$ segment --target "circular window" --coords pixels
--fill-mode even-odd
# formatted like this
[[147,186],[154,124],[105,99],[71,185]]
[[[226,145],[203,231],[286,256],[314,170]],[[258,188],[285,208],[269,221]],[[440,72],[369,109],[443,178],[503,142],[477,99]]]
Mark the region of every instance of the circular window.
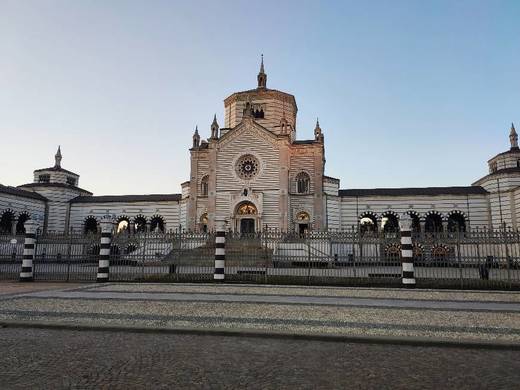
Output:
[[245,180],[250,180],[258,174],[260,166],[259,161],[253,155],[247,154],[239,158],[236,164],[236,171],[239,177]]

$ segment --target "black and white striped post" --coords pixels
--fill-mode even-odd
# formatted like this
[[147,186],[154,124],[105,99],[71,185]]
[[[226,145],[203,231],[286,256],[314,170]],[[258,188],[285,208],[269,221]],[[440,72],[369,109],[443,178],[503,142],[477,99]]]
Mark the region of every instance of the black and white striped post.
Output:
[[23,252],[22,267],[20,275],[20,281],[26,282],[33,281],[33,262],[35,253],[36,237],[36,231],[38,227],[38,223],[35,221],[30,219],[24,223],[25,233],[24,250]]
[[411,217],[407,214],[403,214],[400,219],[399,224],[400,224],[401,240],[401,251],[402,273],[402,283],[404,287],[415,287],[416,282],[414,274],[413,252],[412,235],[411,229],[412,225],[412,221]]
[[216,232],[215,243],[215,261],[214,280],[223,281],[225,277],[225,242],[226,236],[225,225],[225,221],[220,220],[216,220],[215,223]]
[[104,216],[100,222],[101,228],[101,235],[100,246],[99,261],[97,277],[97,282],[109,282],[109,263],[111,243],[113,226],[112,218],[109,216]]

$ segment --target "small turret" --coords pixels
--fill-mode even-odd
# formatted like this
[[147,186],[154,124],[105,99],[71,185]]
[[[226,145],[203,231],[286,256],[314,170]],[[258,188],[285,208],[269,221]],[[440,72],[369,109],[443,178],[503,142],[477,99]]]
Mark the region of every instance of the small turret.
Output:
[[56,155],[55,153],[55,168],[61,168],[61,162],[62,158],[61,149],[59,145]]
[[316,141],[323,142],[324,138],[322,131],[319,124],[319,120],[317,117],[316,125],[314,131],[315,139]]
[[267,75],[266,74],[264,68],[263,57],[263,53],[261,56],[261,63],[260,70],[257,76],[258,86],[258,88],[266,88]]
[[200,143],[200,136],[198,132],[198,127],[197,125],[194,133],[193,136],[193,148],[195,148],[199,147]]
[[513,122],[511,125],[510,133],[509,137],[511,145],[511,149],[519,149],[518,144],[518,133],[517,135]]
[[217,122],[216,115],[215,113],[213,121],[211,125],[211,138],[214,139],[218,139],[219,135],[218,136],[219,126]]

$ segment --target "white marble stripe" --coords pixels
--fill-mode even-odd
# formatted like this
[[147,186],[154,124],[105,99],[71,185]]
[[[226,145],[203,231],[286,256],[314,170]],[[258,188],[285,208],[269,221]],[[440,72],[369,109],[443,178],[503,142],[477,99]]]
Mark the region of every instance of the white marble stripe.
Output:
[[214,280],[224,280],[224,274],[214,274]]
[[109,267],[109,260],[99,260],[99,267]]
[[223,260],[215,260],[215,268],[224,268],[225,266],[225,261]]
[[106,273],[97,273],[97,279],[108,279],[108,275],[110,274]]
[[414,271],[414,267],[413,263],[402,262],[402,270],[405,272],[412,272]]
[[401,237],[401,244],[412,244],[412,238],[410,237]]
[[101,237],[101,244],[109,244],[111,240],[111,238],[107,237]]
[[23,259],[22,262],[22,266],[32,266],[33,264],[33,260],[31,259]]
[[21,278],[31,277],[33,276],[33,272],[21,272],[20,275]]
[[413,251],[411,250],[402,250],[401,253],[403,258],[412,258],[413,256]]
[[215,248],[215,255],[225,255],[225,248]]
[[403,278],[402,281],[403,284],[416,284],[415,278]]
[[225,243],[225,237],[216,237],[215,240],[216,243]]

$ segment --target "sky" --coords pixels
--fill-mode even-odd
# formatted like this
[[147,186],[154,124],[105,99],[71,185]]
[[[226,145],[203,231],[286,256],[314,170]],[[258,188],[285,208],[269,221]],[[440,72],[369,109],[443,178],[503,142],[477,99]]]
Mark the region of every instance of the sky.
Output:
[[520,1],[244,1],[0,0],[0,184],[17,186],[32,181],[32,170],[52,166],[57,146],[61,145],[64,168],[80,174],[79,186],[98,194],[179,193],[181,183],[189,179],[189,149],[196,124],[203,138],[208,138],[214,113],[222,126],[224,121],[224,99],[233,92],[255,88],[260,56],[263,52],[269,87],[294,94],[298,105],[297,139],[311,139],[317,116],[325,136],[326,174],[341,179],[341,188],[365,188],[469,185],[488,172],[487,159],[509,148],[508,132],[513,121],[520,130]]

